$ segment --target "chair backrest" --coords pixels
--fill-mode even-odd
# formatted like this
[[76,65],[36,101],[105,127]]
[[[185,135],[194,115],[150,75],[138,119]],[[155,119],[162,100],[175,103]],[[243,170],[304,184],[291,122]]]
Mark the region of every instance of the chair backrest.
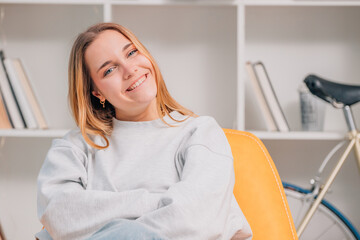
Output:
[[253,232],[253,240],[283,240],[298,239],[293,220],[289,208],[288,204],[280,178],[276,168],[264,144],[254,135],[250,133],[231,129],[223,129],[231,147],[234,159],[235,181],[234,194],[239,205],[248,221]]

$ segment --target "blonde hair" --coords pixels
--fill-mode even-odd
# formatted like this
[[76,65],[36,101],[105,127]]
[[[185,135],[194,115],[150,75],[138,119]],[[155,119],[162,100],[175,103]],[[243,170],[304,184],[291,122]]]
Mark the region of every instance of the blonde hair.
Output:
[[[105,137],[111,135],[113,128],[112,122],[115,115],[115,109],[107,100],[104,109],[98,99],[91,94],[93,84],[90,73],[85,61],[85,53],[88,47],[97,37],[100,33],[106,30],[113,30],[120,33],[133,43],[139,52],[149,59],[154,69],[157,91],[156,100],[157,112],[162,121],[169,126],[173,126],[166,122],[163,118],[166,114],[175,121],[180,122],[184,121],[188,118],[181,120],[174,119],[169,113],[176,110],[183,115],[197,117],[197,115],[179,104],[172,98],[167,89],[159,68],[154,59],[148,51],[131,31],[120,25],[115,23],[99,23],[92,26],[78,36],[73,45],[70,55],[68,71],[69,89],[68,95],[70,107],[74,118],[77,125],[80,129],[82,135],[87,143],[91,146],[98,149],[103,149],[109,147],[109,140]],[[106,146],[97,145],[88,135],[99,135],[106,141]]]

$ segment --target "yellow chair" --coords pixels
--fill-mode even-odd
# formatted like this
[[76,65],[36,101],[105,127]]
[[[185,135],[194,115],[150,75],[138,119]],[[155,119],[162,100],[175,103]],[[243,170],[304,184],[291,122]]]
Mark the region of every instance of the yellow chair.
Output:
[[238,203],[249,223],[253,232],[253,240],[296,240],[298,239],[293,220],[289,208],[282,184],[276,168],[267,150],[262,142],[254,135],[250,133],[231,129],[223,129],[231,147],[234,159],[235,181],[234,194]]

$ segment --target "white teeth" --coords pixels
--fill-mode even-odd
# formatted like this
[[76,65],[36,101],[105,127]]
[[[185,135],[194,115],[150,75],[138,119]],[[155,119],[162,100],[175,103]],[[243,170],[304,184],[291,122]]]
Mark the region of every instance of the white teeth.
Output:
[[128,91],[132,91],[133,90],[137,87],[146,79],[146,75],[143,75],[145,76],[140,79],[130,87],[129,86]]

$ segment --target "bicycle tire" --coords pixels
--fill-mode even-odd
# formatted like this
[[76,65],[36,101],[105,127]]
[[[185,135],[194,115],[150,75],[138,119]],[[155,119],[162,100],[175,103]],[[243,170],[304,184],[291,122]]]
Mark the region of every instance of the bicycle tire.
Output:
[[[338,210],[326,200],[322,200],[322,201],[299,240],[344,240],[342,239],[351,240],[360,240],[360,234],[346,217]],[[285,192],[296,228],[298,227],[306,211],[310,206],[310,201],[304,200],[304,196],[310,192],[310,191],[288,183],[283,182]]]

